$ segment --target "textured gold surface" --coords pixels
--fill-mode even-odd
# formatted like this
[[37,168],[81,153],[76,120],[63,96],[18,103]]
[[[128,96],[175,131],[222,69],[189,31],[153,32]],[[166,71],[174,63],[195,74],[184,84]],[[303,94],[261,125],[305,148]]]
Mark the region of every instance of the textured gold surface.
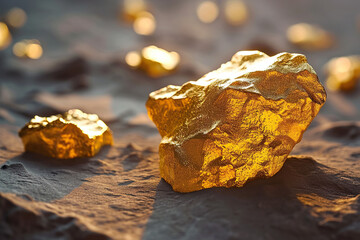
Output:
[[327,79],[326,83],[329,89],[335,91],[353,91],[356,87],[357,83],[360,78],[360,55],[354,55],[352,56],[345,56],[331,59],[326,65],[325,70],[327,74]]
[[76,108],[65,113],[48,117],[42,117],[36,116],[20,130],[19,134],[22,139],[26,151],[33,152],[47,156],[56,158],[65,159],[80,157],[90,157],[95,155],[103,145],[111,145],[113,141],[111,131],[103,121],[99,119],[96,114],[86,114]]
[[300,141],[303,133],[326,101],[326,92],[320,83],[314,70],[307,62],[305,56],[299,54],[281,53],[272,57],[258,51],[240,51],[234,55],[231,61],[222,65],[219,69],[209,73],[197,81],[190,81],[181,86],[175,86],[171,85],[151,93],[146,105],[150,117],[156,125],[162,137],[159,148],[161,177],[171,184],[175,191],[184,192],[189,192],[212,187],[241,187],[249,180],[256,178],[271,177],[280,170],[294,145]]

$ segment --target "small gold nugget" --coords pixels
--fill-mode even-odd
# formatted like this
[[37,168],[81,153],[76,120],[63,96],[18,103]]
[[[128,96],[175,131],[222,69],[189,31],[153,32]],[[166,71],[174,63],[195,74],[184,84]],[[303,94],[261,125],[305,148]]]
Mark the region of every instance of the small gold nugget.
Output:
[[308,63],[304,55],[287,53],[281,53],[271,57],[259,51],[240,51],[234,55],[230,61],[222,65],[219,69],[205,75],[197,81],[190,81],[181,86],[170,85],[157,91],[151,93],[146,105],[150,117],[156,125],[162,138],[159,148],[161,177],[171,184],[175,191],[184,192],[189,192],[212,187],[240,187],[252,179],[270,177],[277,173],[283,165],[293,147],[300,141],[304,132],[326,101],[326,93],[315,72]]
[[143,71],[148,75],[154,78],[161,77],[169,74],[176,70],[180,60],[180,55],[176,52],[170,52],[155,46],[151,45],[142,49],[141,53],[134,51],[128,53],[125,58],[126,63],[133,68],[137,69],[141,69]]
[[48,117],[42,117],[36,116],[20,130],[19,135],[22,139],[26,151],[33,152],[47,156],[62,159],[67,159],[79,157],[91,157],[98,153],[102,146],[107,145],[111,145],[113,141],[112,134],[107,125],[95,114],[87,114],[77,109],[72,109],[65,113]]

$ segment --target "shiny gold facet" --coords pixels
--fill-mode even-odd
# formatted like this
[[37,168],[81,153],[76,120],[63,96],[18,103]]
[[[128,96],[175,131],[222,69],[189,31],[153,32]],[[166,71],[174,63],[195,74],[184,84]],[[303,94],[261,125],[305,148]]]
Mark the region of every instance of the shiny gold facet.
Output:
[[321,28],[317,26],[305,23],[300,23],[291,26],[287,31],[287,37],[290,42],[306,50],[320,50],[330,48],[334,43],[334,39],[333,35]]
[[329,89],[333,91],[353,91],[355,88],[360,78],[360,55],[352,55],[354,56],[349,56],[334,58],[329,61],[325,66],[325,70],[328,76],[326,83]]
[[111,145],[113,141],[112,134],[107,125],[95,114],[87,114],[77,109],[73,109],[63,114],[51,116],[52,117],[42,117],[36,116],[20,130],[19,135],[22,139],[26,151],[33,152],[54,158],[67,159],[81,157],[90,157],[98,153],[102,146],[107,145]]
[[303,133],[317,114],[326,100],[326,92],[318,80],[317,75],[304,56],[300,54],[281,53],[271,57],[259,51],[240,51],[234,55],[231,61],[222,65],[219,69],[207,74],[197,81],[190,81],[181,86],[175,86],[171,85],[151,93],[146,105],[150,117],[156,125],[162,138],[159,148],[161,177],[171,184],[175,191],[188,192],[214,187],[241,187],[250,179],[271,177],[280,170],[293,147],[300,141]]

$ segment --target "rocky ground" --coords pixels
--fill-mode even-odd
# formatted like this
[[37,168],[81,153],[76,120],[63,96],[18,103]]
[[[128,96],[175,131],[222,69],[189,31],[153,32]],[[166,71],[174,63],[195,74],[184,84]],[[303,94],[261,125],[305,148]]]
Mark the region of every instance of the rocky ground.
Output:
[[[29,38],[38,38],[44,48],[44,56],[38,60],[18,59],[12,55],[10,48],[0,52],[0,239],[302,239],[360,239],[360,90],[347,94],[329,92],[327,102],[279,173],[269,179],[253,181],[242,188],[211,189],[185,194],[176,193],[159,177],[157,148],[160,138],[155,127],[147,117],[144,105],[149,92],[170,84],[181,84],[189,80],[194,80],[228,60],[236,51],[244,49],[257,49],[267,52],[287,51],[304,53],[323,83],[325,78],[322,67],[331,57],[359,54],[360,32],[356,25],[360,4],[356,1],[300,1],[296,2],[256,0],[248,1],[251,17],[245,26],[236,28],[228,26],[221,17],[213,24],[205,25],[197,21],[195,13],[197,1],[149,1],[157,21],[157,30],[152,37],[140,37],[133,32],[131,26],[117,19],[118,2],[108,0],[101,3],[94,1],[10,1],[0,3],[0,15],[15,5],[22,8],[28,13],[28,22],[24,27],[13,32],[13,41]],[[97,113],[112,129],[115,139],[114,146],[103,148],[99,154],[89,159],[56,160],[25,152],[17,132],[35,114],[44,116],[64,111],[70,108],[78,108],[90,113]],[[150,44],[155,44],[166,49],[178,51],[182,58],[180,68],[175,74],[155,80],[127,67],[122,58],[127,52]],[[289,44],[285,37],[286,27],[301,21],[319,24],[336,35],[336,46],[326,51],[306,52]]]

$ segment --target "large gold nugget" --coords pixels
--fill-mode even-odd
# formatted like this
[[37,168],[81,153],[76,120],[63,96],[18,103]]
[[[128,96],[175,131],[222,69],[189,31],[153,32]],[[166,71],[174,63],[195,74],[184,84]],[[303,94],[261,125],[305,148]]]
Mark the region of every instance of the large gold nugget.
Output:
[[190,81],[181,86],[175,86],[171,85],[151,93],[146,105],[150,117],[156,125],[162,137],[159,148],[161,177],[171,184],[175,191],[184,192],[189,192],[212,187],[241,187],[250,179],[270,177],[277,173],[281,168],[294,145],[300,141],[303,133],[326,101],[326,92],[320,83],[314,70],[307,62],[306,57],[300,54],[281,53],[271,57],[259,51],[240,51],[234,55],[231,61],[222,65],[219,69],[209,73],[197,81]]
[[67,159],[79,157],[90,157],[98,153],[102,146],[112,144],[113,140],[111,132],[107,125],[95,114],[87,114],[82,112],[81,110],[73,109],[63,114],[51,116],[52,117],[42,117],[36,116],[20,130],[19,135],[22,139],[26,151],[33,152],[54,158]]

